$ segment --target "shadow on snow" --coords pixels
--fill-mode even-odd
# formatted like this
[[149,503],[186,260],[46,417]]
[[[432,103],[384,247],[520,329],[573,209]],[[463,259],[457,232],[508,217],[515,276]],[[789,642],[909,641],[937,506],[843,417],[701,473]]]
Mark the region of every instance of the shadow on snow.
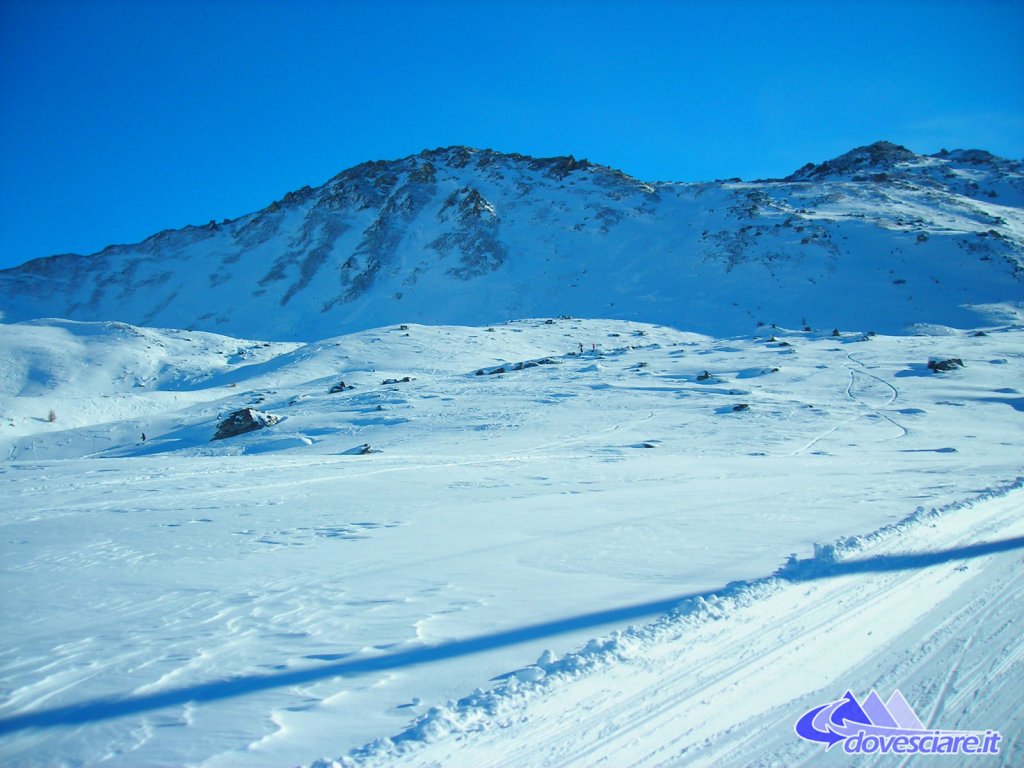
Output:
[[[278,687],[303,684],[332,677],[349,676],[400,668],[466,656],[578,630],[647,618],[672,611],[685,601],[735,593],[747,585],[740,581],[718,590],[680,595],[665,599],[589,613],[427,647],[389,653],[379,656],[339,661],[311,668],[213,681],[154,693],[116,698],[99,698],[70,705],[35,711],[0,719],[0,735],[26,729],[86,724],[191,703],[219,701]],[[774,576],[784,581],[803,582],[853,574],[917,569],[1024,548],[1024,536],[925,553],[890,555],[836,562],[823,559],[790,560]]]

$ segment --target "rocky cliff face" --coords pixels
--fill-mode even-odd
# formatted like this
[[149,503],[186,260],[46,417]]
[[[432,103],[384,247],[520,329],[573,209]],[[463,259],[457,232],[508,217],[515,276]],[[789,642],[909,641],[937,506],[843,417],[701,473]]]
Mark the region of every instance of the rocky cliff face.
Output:
[[319,187],[294,191],[261,211],[237,219],[156,234],[139,244],[112,246],[92,256],[59,255],[0,272],[0,308],[7,322],[44,316],[209,330],[239,336],[288,340],[321,338],[352,330],[402,321],[479,324],[519,317],[567,314],[644,320],[717,333],[742,333],[761,321],[896,330],[911,322],[978,324],[970,306],[1010,312],[1024,299],[1024,167],[977,150],[924,155],[881,141],[820,164],[809,164],[784,180],[648,184],[612,169],[569,157],[542,159],[453,146],[389,162],[369,162],[344,171]]

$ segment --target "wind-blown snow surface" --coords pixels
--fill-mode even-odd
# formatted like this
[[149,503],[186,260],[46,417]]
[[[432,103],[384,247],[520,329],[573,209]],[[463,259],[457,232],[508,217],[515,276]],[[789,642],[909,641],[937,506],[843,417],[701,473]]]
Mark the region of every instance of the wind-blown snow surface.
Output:
[[[366,764],[799,764],[824,756],[791,731],[799,715],[852,689],[900,687],[927,725],[1004,731],[1004,764],[1021,763],[1019,696],[1024,670],[1019,627],[1024,437],[1024,330],[990,327],[984,335],[933,326],[904,337],[763,328],[757,337],[713,338],[628,321],[520,320],[490,328],[393,326],[309,344],[269,344],[198,333],[55,320],[0,326],[0,484],[2,499],[0,756],[9,764],[287,766],[328,758]],[[268,429],[211,443],[219,419],[247,405],[282,418]],[[965,367],[935,375],[925,365],[931,356],[961,358]],[[815,544],[846,540],[836,560],[811,560]],[[1001,542],[1002,549],[969,549],[976,542]]]

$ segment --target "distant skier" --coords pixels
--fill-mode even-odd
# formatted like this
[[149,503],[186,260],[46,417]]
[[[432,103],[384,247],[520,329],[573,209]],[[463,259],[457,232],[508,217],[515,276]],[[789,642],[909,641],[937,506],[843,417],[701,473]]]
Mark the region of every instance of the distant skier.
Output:
[[580,343],[579,341],[579,354],[582,355],[584,351],[584,346],[581,341]]
[[146,434],[143,432],[141,435],[141,440],[142,442],[146,442]]

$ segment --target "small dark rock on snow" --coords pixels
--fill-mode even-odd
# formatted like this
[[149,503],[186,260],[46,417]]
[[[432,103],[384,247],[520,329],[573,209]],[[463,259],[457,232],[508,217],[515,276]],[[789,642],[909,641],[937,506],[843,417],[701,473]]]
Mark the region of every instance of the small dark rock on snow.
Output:
[[379,450],[371,447],[370,444],[363,444],[343,452],[343,455],[366,455],[380,452]]
[[559,364],[560,360],[550,357],[524,361],[490,368],[478,369],[475,373],[476,376],[493,375],[503,374],[512,371],[520,371],[544,365],[554,365]]
[[946,359],[934,358],[928,360],[927,367],[935,373],[952,371],[958,368],[963,368],[964,364],[960,358],[951,358]]

